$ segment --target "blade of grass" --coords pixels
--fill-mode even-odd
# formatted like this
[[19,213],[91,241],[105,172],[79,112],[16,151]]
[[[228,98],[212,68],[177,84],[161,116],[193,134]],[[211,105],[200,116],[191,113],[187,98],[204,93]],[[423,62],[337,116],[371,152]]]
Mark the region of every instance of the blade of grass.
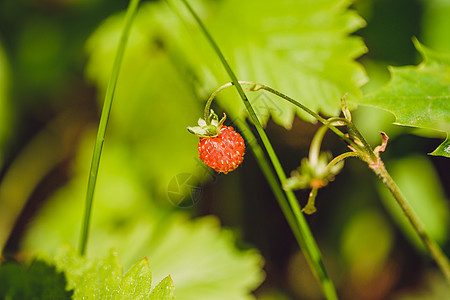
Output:
[[79,249],[80,256],[85,254],[88,239],[90,222],[93,200],[99,167],[106,130],[110,114],[117,82],[126,46],[130,33],[131,27],[139,5],[140,0],[131,0],[127,9],[123,27],[116,54],[110,79],[107,88],[99,125],[91,163],[86,198],[83,222],[80,234]]
[[[299,220],[295,216],[283,191],[272,169],[264,155],[264,152],[258,143],[250,143],[250,148],[256,158],[256,160],[269,184],[286,219],[301,249],[304,249],[306,258],[314,275],[319,279],[327,299],[337,299],[337,298],[334,286],[331,280],[328,276],[322,261],[321,255],[313,236],[305,219]],[[238,125],[242,133],[248,141],[255,141],[256,139],[248,126],[249,125],[238,123]],[[288,194],[289,200],[298,202],[293,192],[289,191]],[[324,270],[321,272],[315,272],[315,268],[311,265],[315,265]],[[301,211],[300,207],[298,206],[297,210]],[[307,230],[303,230],[300,228],[307,228]],[[298,225],[298,220],[302,225]]]
[[[337,299],[337,294],[324,266],[320,252],[304,216],[301,211],[298,201],[292,191],[286,191],[286,195],[298,226],[298,230],[301,234],[300,239],[300,246],[304,252],[310,267],[321,285],[324,293],[328,299]],[[286,180],[286,176],[271,144],[255,112],[247,98],[236,76],[232,70],[217,44],[197,14],[186,0],[181,0],[194,18],[221,61],[238,92],[247,109],[268,154],[277,175],[282,186]],[[278,199],[284,202],[285,199]],[[288,216],[285,217],[289,220]]]

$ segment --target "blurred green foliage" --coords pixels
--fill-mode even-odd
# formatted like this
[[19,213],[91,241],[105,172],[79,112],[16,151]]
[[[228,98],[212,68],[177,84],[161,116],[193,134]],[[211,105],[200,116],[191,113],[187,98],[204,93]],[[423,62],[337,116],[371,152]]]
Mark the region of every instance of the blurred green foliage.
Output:
[[[415,155],[403,157],[391,162],[388,166],[393,177],[417,214],[423,222],[427,231],[438,243],[443,244],[448,241],[450,224],[450,212],[440,180],[429,160],[423,156]],[[380,186],[379,191],[382,196],[383,202],[394,216],[395,220],[400,223],[401,227],[414,244],[424,250],[425,249],[417,234],[399,208],[393,202],[390,194],[386,192],[384,188]]]
[[422,2],[424,6],[424,14],[422,22],[423,38],[423,42],[430,47],[430,48],[440,52],[450,52],[450,21],[448,17],[450,14],[450,1],[446,0],[427,0]]
[[[98,258],[106,256],[111,248],[115,248],[120,253],[125,270],[132,266],[139,258],[147,257],[151,266],[153,281],[158,282],[170,273],[176,287],[175,294],[178,299],[248,299],[247,293],[256,287],[264,277],[260,269],[262,263],[261,258],[255,251],[239,251],[235,246],[235,238],[231,232],[221,230],[218,221],[213,217],[204,217],[191,222],[185,213],[172,211],[167,203],[162,203],[162,197],[153,198],[136,172],[129,165],[129,147],[122,143],[109,143],[102,159],[102,166],[97,184],[95,206],[87,251],[88,255]],[[92,150],[92,138],[88,137],[85,143],[81,144],[75,172],[72,181],[56,193],[46,204],[28,231],[24,241],[23,249],[27,251],[42,251],[46,253],[53,253],[62,240],[77,244],[83,208],[80,202],[85,194],[88,163]]]
[[2,168],[4,160],[5,152],[5,148],[3,145],[8,137],[11,130],[11,119],[12,117],[11,106],[9,102],[9,84],[7,58],[4,52],[3,47],[0,43],[0,168]]
[[362,211],[352,217],[346,225],[342,237],[342,254],[354,276],[359,278],[363,281],[381,271],[386,262],[392,248],[393,239],[393,235],[390,227],[380,212],[375,210]]
[[[260,299],[320,299],[321,295],[253,158],[247,153],[243,166],[225,177],[209,172],[197,159],[196,138],[186,132],[186,126],[193,125],[201,115],[204,101],[215,88],[229,80],[217,59],[177,1],[153,1],[142,3],[126,53],[106,138],[95,199],[88,257],[94,259],[105,258],[112,247],[118,250],[125,271],[146,256],[152,269],[152,280],[155,284],[171,273],[178,299],[234,299],[252,299],[251,290]],[[40,250],[52,255],[62,241],[77,244],[99,107],[109,77],[126,1],[9,1],[0,1],[0,103],[0,193],[0,213],[12,217],[12,224],[0,227],[0,242],[5,236],[5,253],[34,253]],[[430,48],[444,52],[449,51],[448,0],[418,1],[359,0],[350,5],[348,1],[205,1],[192,1],[241,79],[259,81],[273,86],[329,116],[338,112],[340,96],[349,91],[355,100],[368,76],[371,80],[362,88],[363,94],[377,90],[389,80],[387,65],[417,64],[420,59],[412,43],[413,35]],[[363,165],[356,161],[349,161],[334,182],[324,189],[318,202],[318,212],[308,220],[322,250],[326,263],[343,299],[440,299],[449,290],[419,248],[411,248],[409,228],[395,226],[402,219],[379,203],[385,192],[377,193],[376,180]],[[357,124],[373,145],[380,143],[379,130],[385,131],[392,139],[384,156],[387,166],[430,230],[448,253],[448,199],[449,163],[442,157],[424,157],[437,142],[435,134],[393,125],[394,115],[371,107],[361,107],[352,112]],[[250,99],[267,125],[267,131],[286,170],[294,169],[306,153],[316,127],[300,120],[291,106],[261,93],[251,93]],[[245,120],[245,113],[235,92],[230,90],[219,97],[214,109],[231,114],[227,124]],[[345,147],[327,135],[324,147],[335,153],[345,152]],[[407,298],[406,294],[413,289],[425,292]],[[178,186],[186,175],[192,180]],[[266,280],[262,271],[262,259],[264,255]],[[307,195],[299,193],[300,202],[307,200]],[[169,191],[179,195],[177,199],[168,196]],[[249,250],[248,242],[259,250]]]

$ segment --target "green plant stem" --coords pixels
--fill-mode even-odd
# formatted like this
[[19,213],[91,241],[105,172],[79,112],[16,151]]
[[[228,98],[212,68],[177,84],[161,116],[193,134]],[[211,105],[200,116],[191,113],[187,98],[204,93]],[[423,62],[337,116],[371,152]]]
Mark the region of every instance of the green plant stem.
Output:
[[352,157],[359,157],[360,155],[359,153],[353,152],[346,152],[342,154],[341,154],[334,158],[328,163],[327,168],[331,168],[332,167],[341,161],[347,158]]
[[[372,170],[379,176],[384,184],[391,193],[406,216],[433,258],[443,273],[449,284],[450,282],[450,262],[439,246],[427,233],[419,217],[418,217],[401,192],[399,188],[386,169],[384,164],[379,156],[379,150],[374,151],[353,123],[348,119],[346,123],[349,129],[361,143],[363,146],[363,152],[357,151],[354,153],[367,163]],[[347,157],[349,157],[351,152],[336,157],[329,165],[333,164],[335,160],[341,160]],[[383,134],[381,135],[386,138],[382,144],[383,150],[386,145],[387,141],[387,136]]]
[[98,173],[101,155],[108,122],[110,114],[117,82],[127,42],[130,34],[131,26],[138,9],[140,0],[131,0],[127,9],[123,27],[116,54],[110,79],[107,88],[99,125],[97,135],[96,142],[94,147],[90,170],[86,197],[84,217],[80,235],[79,250],[80,255],[85,255],[87,245],[93,200]]
[[207,101],[205,105],[204,114],[204,119],[207,123],[209,126],[209,121],[210,107],[212,102],[219,93],[223,90],[231,86],[233,86],[233,83],[229,82],[229,83],[223,85],[214,91],[210,96]]
[[317,165],[317,163],[319,159],[320,154],[320,150],[323,138],[328,128],[326,126],[322,126],[315,134],[311,143],[310,147],[309,156],[309,160],[311,165]]
[[372,148],[353,123],[351,121],[347,123],[348,130],[361,142],[366,154],[368,154],[369,158],[373,161],[377,159],[377,157]]
[[310,192],[307,204],[307,205],[301,210],[307,214],[312,214],[316,212],[315,201],[317,196],[318,188],[312,188]]
[[372,160],[376,160],[377,159],[375,154],[374,154],[373,153],[373,149],[372,148],[365,139],[353,123],[352,121],[345,118],[337,117],[332,117],[327,120],[329,123],[338,122],[344,125],[346,125],[350,133],[360,141],[361,145],[367,153],[371,153],[374,155],[372,155],[370,156]]
[[[301,212],[298,202],[292,191],[286,191],[287,198],[297,222],[299,229],[302,234],[302,248],[305,252],[306,257],[314,274],[321,284],[327,299],[337,299],[337,295],[334,287],[324,267],[319,249],[314,239],[304,216]],[[268,154],[277,175],[282,185],[286,182],[286,176],[271,144],[262,126],[257,117],[255,112],[247,98],[243,89],[234,73],[225,58],[220,49],[199,17],[186,0],[182,0],[188,10],[194,18],[203,32],[208,41],[218,56],[226,70],[238,92],[252,120]]]
[[[356,127],[351,121],[344,118],[340,118],[334,117],[327,120],[324,119],[300,103],[289,97],[271,88],[258,83],[247,81],[239,81],[239,84],[251,85],[254,87],[247,90],[252,91],[256,91],[260,89],[266,90],[292,103],[311,115],[316,118],[326,126],[350,144],[357,152],[346,152],[334,158],[327,166],[331,167],[342,160],[351,157],[358,157],[368,163],[369,167],[373,169],[382,179],[383,182],[392,193],[405,214],[413,226],[432,256],[435,260],[449,282],[450,282],[450,268],[448,259],[442,251],[437,243],[430,238],[424,229],[419,219],[409,205],[392,179],[374,151]],[[361,145],[357,145],[349,139],[338,129],[331,125],[334,122],[340,122],[346,125],[354,136],[359,140]],[[211,103],[217,94],[224,89],[234,84],[231,82],[222,86],[213,93],[207,102],[208,110]],[[310,160],[316,158],[311,154],[317,152],[315,145],[321,142],[314,139],[311,146],[310,153]],[[377,165],[381,165],[384,171],[379,171]],[[320,134],[320,141],[323,136],[324,132]]]
[[300,231],[295,218],[284,193],[271,167],[266,159],[263,151],[259,144],[256,141],[256,138],[252,132],[249,126],[244,122],[239,122],[237,125],[247,141],[255,141],[250,143],[250,148],[268,183],[275,196],[282,211],[290,227],[293,232],[296,239],[300,247],[302,244],[302,234]]
[[427,233],[420,219],[416,214],[401,192],[399,188],[386,169],[383,163],[380,162],[377,166],[371,166],[372,170],[380,177],[385,185],[389,190],[407,217],[427,249],[428,249],[431,255],[443,273],[448,283],[450,283],[450,262],[439,246]]
[[[261,148],[257,142],[250,143],[250,148],[255,156],[257,161],[273,192],[284,215],[300,247],[305,253],[305,257],[313,273],[321,284],[327,299],[338,299],[335,290],[334,286],[326,271],[319,249],[305,219],[301,213],[300,207],[293,191],[285,191],[286,195],[283,192],[280,185],[267,161]],[[238,124],[247,141],[255,141],[256,139],[247,124]],[[288,203],[294,203],[295,209],[291,209]],[[298,212],[294,215],[293,210]],[[290,198],[288,202],[286,196]],[[302,215],[300,218],[298,214]]]
[[294,99],[270,87],[263,85],[261,85],[260,89],[263,89],[284,99],[291,103],[300,108],[315,118],[319,121],[324,125],[326,126],[343,140],[349,144],[347,145],[349,145],[355,149],[359,149],[360,147],[352,140],[345,135],[338,129],[334,126],[327,120],[323,118],[319,115],[310,109]]
[[[251,85],[251,88],[245,89],[248,91],[257,91],[261,89],[265,90],[293,104],[303,110],[310,115],[319,121],[331,130],[355,149],[360,149],[359,145],[355,144],[351,139],[346,136],[329,121],[323,118],[319,115],[310,109],[294,99],[268,86],[262,84],[249,81],[237,81],[237,83],[233,82],[230,82],[223,85],[216,90],[211,95],[206,102],[204,114],[206,119],[209,114],[210,106],[215,97],[224,89],[237,84],[239,85],[238,90],[240,89],[244,95],[246,97],[241,85]],[[347,119],[342,119],[348,125]],[[333,118],[333,122],[336,118]]]

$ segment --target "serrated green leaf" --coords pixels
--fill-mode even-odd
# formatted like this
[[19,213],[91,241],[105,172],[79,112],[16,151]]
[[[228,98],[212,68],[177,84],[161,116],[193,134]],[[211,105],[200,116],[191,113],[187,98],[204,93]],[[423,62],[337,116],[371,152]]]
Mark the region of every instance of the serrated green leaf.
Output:
[[123,296],[127,296],[131,299],[141,299],[146,297],[144,296],[150,294],[151,290],[151,282],[152,278],[151,273],[148,262],[147,258],[144,258],[133,266],[126,273],[122,281],[122,285],[119,294]]
[[115,251],[111,251],[107,258],[100,260],[88,260],[83,257],[79,257],[75,250],[69,246],[65,246],[59,250],[55,258],[56,263],[59,269],[65,271],[69,284],[69,288],[74,289],[74,299],[87,299],[94,298],[112,299],[120,290],[120,286],[123,274],[122,266]]
[[57,272],[56,267],[40,260],[34,260],[29,266],[24,268],[20,264],[8,262],[0,266],[0,299],[41,299],[45,300],[58,299],[70,299],[74,291],[66,291],[66,280],[64,274],[60,272]]
[[[58,268],[66,273],[69,283],[69,287],[74,289],[73,299],[172,299],[166,296],[166,298],[151,298],[151,274],[147,259],[143,259],[130,268],[130,270],[123,276],[122,266],[116,251],[110,251],[110,254],[104,259],[88,259],[79,256],[73,248],[69,246],[62,246],[55,258]],[[164,286],[167,295],[173,290],[173,283],[170,287]],[[156,293],[163,295],[161,286]]]
[[[249,1],[229,0],[216,3],[203,3],[197,0],[191,3],[200,14],[207,27],[211,31],[239,79],[259,82],[273,87],[297,99],[310,108],[328,115],[335,115],[339,110],[340,104],[339,100],[346,92],[359,96],[359,86],[365,82],[365,74],[362,67],[353,60],[367,50],[359,37],[349,37],[350,33],[364,26],[364,20],[348,8],[351,1],[307,1]],[[230,80],[212,49],[194,23],[186,24],[177,30],[179,21],[170,22],[165,19],[163,24],[167,38],[176,52],[183,56],[202,83],[202,88],[206,87],[211,91]],[[279,124],[289,128],[296,112],[305,119],[311,119],[293,106],[263,91],[256,93],[249,93],[249,99],[254,105],[263,108],[256,111],[260,120],[265,123],[270,115]],[[222,107],[233,117],[243,116],[245,112],[244,106],[235,94],[229,94],[218,99]],[[178,1],[169,1],[181,13],[185,12]]]
[[[362,104],[366,104],[381,108],[394,114],[396,118],[396,124],[415,127],[431,129],[448,133],[450,132],[450,55],[439,54],[427,49],[416,41],[415,43],[416,47],[421,53],[425,60],[418,66],[394,67],[390,67],[391,79],[387,85],[375,93],[367,95],[356,101]],[[450,157],[450,148],[444,144],[433,152],[434,155],[439,155]]]
[[431,155],[438,156],[444,156],[449,157],[450,153],[450,140],[448,134],[444,142],[437,147],[432,153],[428,153]]
[[[256,250],[239,250],[236,246],[236,237],[232,232],[221,228],[218,219],[212,216],[190,220],[188,214],[165,209],[162,204],[170,204],[168,196],[152,199],[146,189],[146,183],[130,166],[129,161],[130,145],[113,143],[110,141],[105,149],[99,178],[96,188],[95,205],[87,251],[89,257],[104,257],[112,246],[118,250],[125,268],[129,267],[142,257],[147,257],[152,269],[152,281],[158,282],[170,274],[176,286],[174,293],[178,300],[229,300],[242,300],[253,299],[251,292],[258,287],[264,278],[262,258]],[[84,209],[79,200],[85,196],[86,176],[89,171],[89,158],[92,153],[92,144],[88,142],[80,144],[81,149],[75,164],[74,176],[69,184],[58,191],[45,205],[31,224],[24,240],[23,250],[28,252],[39,250],[50,253],[63,241],[68,241],[74,244],[78,241],[80,218]],[[72,258],[75,265],[80,263]]]
[[[351,1],[341,0],[311,1],[307,0],[297,1],[248,1],[228,0],[218,2],[208,1],[192,1],[195,9],[199,11],[206,24],[216,38],[231,65],[240,79],[254,81],[269,85],[297,99],[315,111],[320,111],[327,115],[335,115],[340,109],[340,98],[347,92],[355,96],[360,96],[359,87],[367,80],[362,66],[354,60],[367,50],[360,37],[348,35],[365,25],[364,20],[348,7]],[[171,67],[166,65],[150,70],[145,68],[166,55],[182,76],[184,82],[170,82],[173,87],[181,85],[190,86],[194,84],[203,102],[217,88],[230,80],[216,56],[195,23],[189,21],[189,17],[184,16],[182,20],[177,14],[185,15],[186,11],[179,1],[170,1],[170,8],[167,3],[157,2],[143,4],[137,17],[124,64],[120,81],[129,81],[123,97],[129,100],[138,93],[159,91],[172,79],[167,72]],[[99,63],[108,59],[106,51],[115,52],[114,42],[118,37],[120,18],[114,17],[105,22],[88,44],[90,59],[88,66],[89,77],[105,88],[111,63]],[[271,115],[277,123],[289,128],[296,113],[307,120],[311,118],[290,104],[270,94],[262,91],[248,94],[263,124]],[[235,93],[222,93],[218,100],[225,111],[233,118],[245,116],[246,110]],[[146,80],[147,73],[158,74],[156,78]],[[167,88],[166,93],[173,93],[174,88]],[[118,87],[117,98],[122,97]],[[176,98],[169,101],[176,104]],[[194,116],[201,116],[200,110]],[[147,96],[147,102],[152,98]]]
[[167,276],[153,289],[150,295],[150,300],[170,300],[175,299],[174,292],[174,285],[172,280],[170,276]]

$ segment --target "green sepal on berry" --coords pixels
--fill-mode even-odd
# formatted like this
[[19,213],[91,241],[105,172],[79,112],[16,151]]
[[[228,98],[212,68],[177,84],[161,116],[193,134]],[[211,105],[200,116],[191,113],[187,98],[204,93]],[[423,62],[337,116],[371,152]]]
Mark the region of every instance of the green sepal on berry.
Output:
[[200,138],[198,145],[199,157],[206,165],[218,172],[226,174],[229,172],[234,170],[242,163],[245,152],[245,142],[241,135],[235,131],[233,127],[229,126],[223,126],[226,116],[226,114],[220,121],[212,109],[207,120],[199,119],[198,124],[200,126],[188,127],[188,131],[194,134]]
[[198,126],[191,127],[187,127],[187,130],[191,133],[196,135],[197,136],[202,138],[215,137],[219,135],[221,127],[222,127],[225,120],[226,120],[226,116],[225,113],[223,117],[220,121],[216,113],[211,109],[210,114],[207,120],[205,120],[201,118],[199,118],[198,122]]

